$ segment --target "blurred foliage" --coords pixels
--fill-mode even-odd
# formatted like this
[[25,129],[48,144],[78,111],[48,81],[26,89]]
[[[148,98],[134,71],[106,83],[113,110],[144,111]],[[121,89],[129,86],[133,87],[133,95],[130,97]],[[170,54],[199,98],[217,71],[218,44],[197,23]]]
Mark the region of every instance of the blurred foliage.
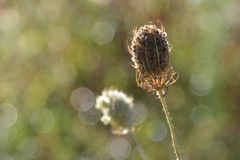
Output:
[[[130,66],[131,56],[127,50],[127,41],[129,45],[132,37],[132,28],[160,20],[165,27],[168,34],[168,41],[174,47],[170,54],[170,61],[176,71],[180,73],[180,79],[171,87],[166,99],[176,132],[180,151],[184,160],[235,160],[240,158],[240,131],[240,99],[240,38],[239,1],[235,0],[187,0],[183,1],[161,0],[128,0],[124,1],[104,0],[31,0],[0,0],[0,160],[44,159],[49,160],[74,160],[141,159],[129,136],[117,136],[112,134],[110,126],[104,126],[99,120],[101,115],[94,107],[94,99],[106,87],[114,86],[127,93],[133,95],[140,116],[139,120],[141,124],[134,133],[150,159],[175,159],[168,127],[160,102],[136,85],[135,78],[135,69]],[[163,127],[159,130],[154,127],[159,124]]]

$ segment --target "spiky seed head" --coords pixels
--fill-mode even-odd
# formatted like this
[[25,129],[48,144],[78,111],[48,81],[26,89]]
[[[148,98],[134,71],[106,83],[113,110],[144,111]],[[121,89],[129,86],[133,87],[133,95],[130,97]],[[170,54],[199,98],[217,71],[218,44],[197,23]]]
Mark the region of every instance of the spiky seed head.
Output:
[[[171,67],[172,73],[169,73],[169,52],[171,51],[171,47],[168,43],[167,38],[166,40],[167,34],[162,24],[160,28],[157,28],[155,24],[150,25],[145,25],[138,30],[137,31],[137,26],[133,31],[134,36],[132,40],[131,47],[127,46],[132,56],[133,67],[137,69],[136,74],[136,79],[138,86],[149,92],[153,93],[157,90],[162,90],[165,96],[168,91],[168,86],[174,83],[178,78],[173,78],[174,75],[179,73],[173,71],[173,67]],[[153,95],[158,99],[159,95]],[[166,87],[167,91],[163,91]]]
[[163,72],[165,72],[168,70],[169,62],[169,54],[170,50],[167,39],[166,38],[167,35],[162,26],[161,30],[154,25],[146,25],[142,27],[137,31],[137,33],[135,29],[135,35],[132,42],[131,46],[132,50],[131,49],[132,55],[133,55],[132,60],[136,68],[138,69],[142,76],[149,76],[158,75]]
[[121,135],[129,133],[129,131],[133,130],[133,124],[132,124],[134,119],[133,102],[133,97],[128,96],[124,93],[115,89],[106,89],[102,91],[102,95],[97,97],[96,99],[96,103],[95,108],[101,110],[103,116],[101,117],[101,121],[106,125],[110,124],[112,128],[113,133],[116,134]]

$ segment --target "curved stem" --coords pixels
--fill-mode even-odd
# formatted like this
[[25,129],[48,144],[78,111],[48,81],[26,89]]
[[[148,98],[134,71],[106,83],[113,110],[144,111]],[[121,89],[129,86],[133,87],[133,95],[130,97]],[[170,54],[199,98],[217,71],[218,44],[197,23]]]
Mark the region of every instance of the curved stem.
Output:
[[176,141],[176,137],[174,129],[174,127],[171,121],[170,114],[168,111],[167,106],[165,100],[162,95],[161,91],[160,90],[156,91],[158,92],[160,98],[161,104],[162,102],[163,109],[165,113],[167,119],[167,123],[168,122],[171,134],[172,141],[174,149],[177,159],[177,160],[181,160],[180,153],[179,153]]
[[132,132],[133,131],[130,131],[130,135],[136,146],[138,150],[138,151],[144,160],[148,160],[148,159],[143,149],[139,143],[137,141]]

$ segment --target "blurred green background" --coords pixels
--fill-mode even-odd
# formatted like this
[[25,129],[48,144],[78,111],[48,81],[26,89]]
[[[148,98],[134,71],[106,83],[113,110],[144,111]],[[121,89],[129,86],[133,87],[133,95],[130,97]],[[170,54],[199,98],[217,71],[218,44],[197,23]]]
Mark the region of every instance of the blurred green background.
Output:
[[134,160],[141,159],[129,135],[121,136],[112,135],[110,126],[105,126],[100,122],[101,113],[94,109],[95,98],[106,87],[114,86],[128,94],[133,96],[140,125],[134,134],[150,159],[175,160],[168,126],[159,101],[153,98],[150,94],[138,87],[135,81],[135,69],[130,66],[131,56],[127,50],[127,40],[130,45],[133,27],[148,24],[152,21],[156,23],[158,18],[163,24],[168,34],[168,41],[174,47],[170,54],[170,62],[176,71],[180,73],[180,79],[173,85],[169,87],[170,91],[166,98],[178,140],[179,149],[184,160],[237,160],[240,156],[240,49],[240,18],[239,1],[233,0],[147,0],[55,0],[0,0],[0,160],[24,160],[28,159],[49,160],[105,160],[120,159]]

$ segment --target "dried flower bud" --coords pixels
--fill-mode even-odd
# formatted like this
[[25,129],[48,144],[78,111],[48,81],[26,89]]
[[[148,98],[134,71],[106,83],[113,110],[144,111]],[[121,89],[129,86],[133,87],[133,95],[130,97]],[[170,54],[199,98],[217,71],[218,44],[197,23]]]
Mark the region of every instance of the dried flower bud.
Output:
[[112,89],[106,89],[102,91],[102,95],[97,97],[96,100],[96,106],[95,104],[96,109],[97,109],[101,110],[103,115],[101,118],[101,120],[105,125],[109,124],[112,126],[112,130],[114,134],[123,135],[121,134],[126,134],[133,129],[132,125],[133,119],[134,121],[133,102],[133,98],[128,96],[122,92]]
[[[153,24],[149,25],[142,26],[137,32],[137,28],[133,29],[134,36],[132,41],[131,48],[128,46],[129,51],[132,56],[132,62],[134,63],[133,67],[137,69],[136,74],[136,78],[137,84],[145,90],[149,92],[153,93],[157,90],[167,89],[168,92],[168,86],[172,84],[176,81],[178,77],[174,80],[173,76],[178,73],[173,71],[173,67],[171,67],[172,73],[168,73],[169,67],[169,53],[171,49],[166,38],[167,34],[163,26],[161,24],[161,28],[158,28]],[[168,94],[166,91],[164,95]],[[158,95],[153,95],[157,96],[158,99]]]

